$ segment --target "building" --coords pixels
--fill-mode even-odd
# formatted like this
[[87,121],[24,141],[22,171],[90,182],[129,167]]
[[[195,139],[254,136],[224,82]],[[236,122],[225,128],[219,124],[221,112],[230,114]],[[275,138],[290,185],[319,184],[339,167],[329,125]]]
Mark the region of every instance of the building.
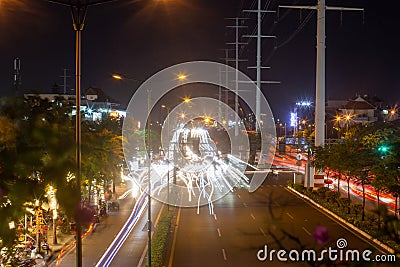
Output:
[[[81,105],[82,119],[87,120],[94,120],[92,121],[101,120],[105,116],[116,118],[126,117],[126,111],[121,108],[121,104],[105,94],[104,91],[99,88],[89,87],[85,92],[81,99]],[[57,86],[58,85],[54,85],[51,92],[45,93],[32,93],[24,94],[24,98],[33,97],[39,97],[42,99],[46,99],[49,101],[53,102],[60,98],[67,100],[74,106],[76,102],[76,94],[64,94],[58,93]],[[76,113],[75,106],[71,115],[75,115]]]
[[[382,110],[380,106],[382,102],[380,100],[372,103],[367,100],[369,96],[366,95],[362,96],[358,96],[354,99],[350,100],[339,109],[340,113],[342,117],[342,124],[352,125],[353,124],[367,124],[372,122],[376,122],[380,118],[380,114]],[[379,107],[378,105],[379,102]]]

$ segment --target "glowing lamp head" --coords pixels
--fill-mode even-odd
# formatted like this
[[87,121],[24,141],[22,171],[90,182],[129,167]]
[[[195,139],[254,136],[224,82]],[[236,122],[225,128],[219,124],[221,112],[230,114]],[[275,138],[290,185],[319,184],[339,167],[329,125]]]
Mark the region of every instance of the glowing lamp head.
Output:
[[112,74],[112,77],[115,79],[119,80],[123,80],[123,76],[119,74]]
[[182,73],[181,73],[177,75],[177,79],[181,81],[183,81],[187,79],[187,75]]

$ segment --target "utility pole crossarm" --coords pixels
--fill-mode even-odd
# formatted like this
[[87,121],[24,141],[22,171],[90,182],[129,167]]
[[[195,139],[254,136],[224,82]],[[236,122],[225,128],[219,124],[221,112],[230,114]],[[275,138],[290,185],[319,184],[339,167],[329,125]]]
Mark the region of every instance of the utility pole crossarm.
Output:
[[[261,84],[279,84],[282,82],[278,81],[260,81]],[[254,81],[239,81],[239,83],[254,83]]]
[[364,11],[364,8],[358,8],[342,7],[336,7],[326,6],[326,10],[330,10],[343,11]]
[[255,35],[242,35],[242,37],[251,38],[255,38],[259,37],[264,38],[276,38],[276,36],[264,35],[259,35],[261,36]]
[[243,26],[240,25],[236,26],[225,26],[228,28],[247,28],[247,26]]
[[261,11],[255,10],[243,10],[243,12],[258,13],[258,12],[263,13],[276,13],[276,11],[272,10],[259,10]]
[[315,10],[318,8],[315,6],[292,6],[282,5],[277,6],[280,8],[286,8],[301,9],[306,9]]
[[[226,59],[227,62],[231,62],[235,61],[242,62],[249,61],[246,59],[236,59],[238,60],[234,59]],[[229,72],[233,72],[235,71],[231,71]]]
[[[269,69],[272,67],[266,66],[260,66],[261,69]],[[249,66],[246,68],[251,69],[255,69],[258,67],[256,66]]]
[[[356,8],[346,7],[342,7],[326,6],[325,9],[328,10],[345,11],[364,11],[364,8]],[[317,6],[294,6],[280,5],[277,7],[282,8],[300,9],[304,9],[315,10],[317,9]]]

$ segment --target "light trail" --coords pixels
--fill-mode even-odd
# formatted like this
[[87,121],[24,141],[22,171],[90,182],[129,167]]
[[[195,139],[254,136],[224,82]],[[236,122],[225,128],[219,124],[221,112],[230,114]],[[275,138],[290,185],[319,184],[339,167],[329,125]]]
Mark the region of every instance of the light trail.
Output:
[[143,213],[148,203],[148,199],[146,197],[147,194],[143,191],[139,199],[136,204],[130,216],[115,238],[101,258],[95,266],[98,267],[104,267],[109,266],[112,261],[116,255],[120,248],[128,237]]

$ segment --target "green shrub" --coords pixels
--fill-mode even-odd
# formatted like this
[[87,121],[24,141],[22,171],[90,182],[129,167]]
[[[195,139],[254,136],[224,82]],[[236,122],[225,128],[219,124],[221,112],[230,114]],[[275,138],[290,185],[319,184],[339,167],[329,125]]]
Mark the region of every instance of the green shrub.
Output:
[[[170,229],[173,212],[166,209],[164,209],[161,215],[157,226],[151,242],[151,260],[152,266],[157,267],[162,267],[163,265],[164,258],[168,236]],[[148,263],[145,264],[148,266]]]
[[322,187],[318,189],[317,192],[319,196],[323,199],[325,199],[326,195],[326,192],[331,191],[326,187]]

